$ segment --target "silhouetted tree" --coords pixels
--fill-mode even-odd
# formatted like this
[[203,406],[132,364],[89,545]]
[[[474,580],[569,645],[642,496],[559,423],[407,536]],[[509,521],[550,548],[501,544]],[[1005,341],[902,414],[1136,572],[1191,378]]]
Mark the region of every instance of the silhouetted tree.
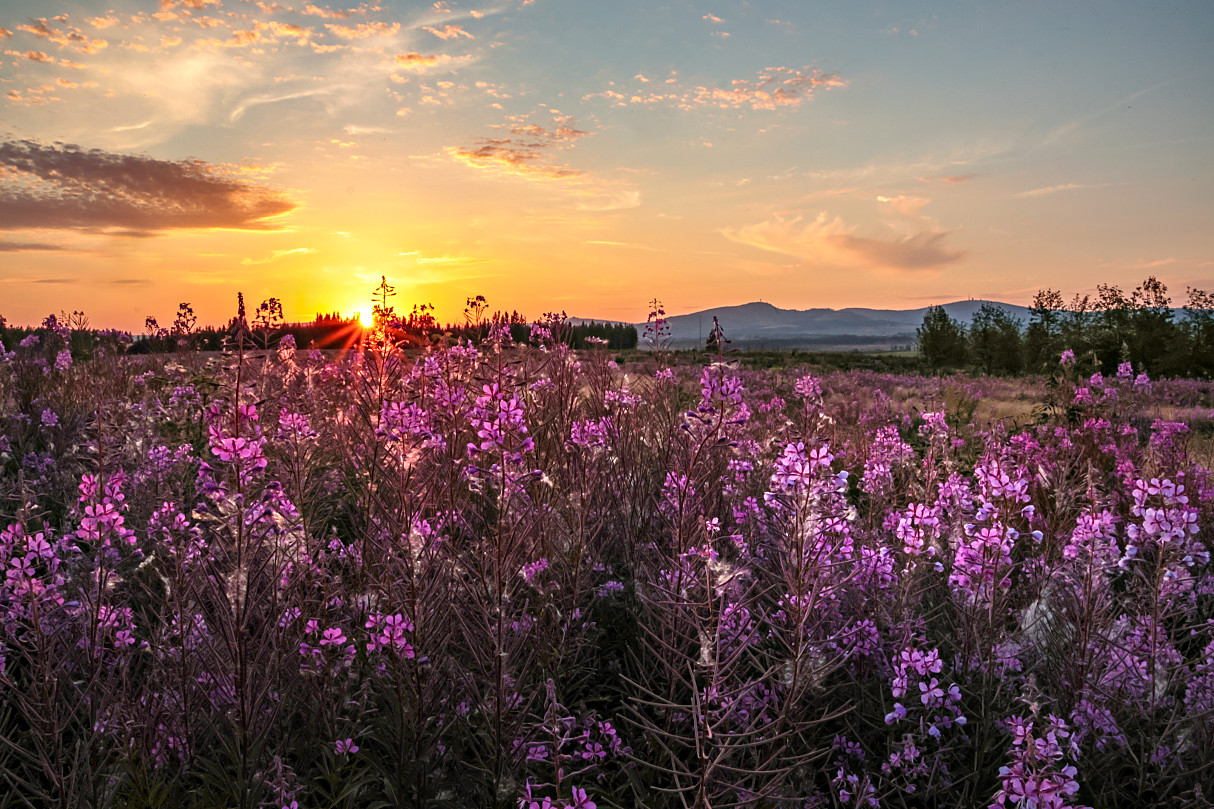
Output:
[[983,303],[973,317],[969,330],[969,346],[972,359],[987,374],[1003,373],[1019,374],[1024,366],[1021,323],[1001,307],[988,303]]
[[1173,316],[1166,285],[1151,275],[1130,296],[1130,317],[1129,358],[1138,370],[1145,371],[1152,376],[1173,375],[1185,372],[1183,359],[1175,350],[1179,335]]
[[1069,347],[1063,344],[1063,319],[1065,304],[1059,291],[1052,289],[1037,291],[1030,309],[1030,320],[1024,336],[1025,367],[1033,371],[1041,370],[1057,362],[1062,350]]
[[947,367],[959,367],[965,363],[967,354],[966,336],[964,328],[956,321],[950,317],[944,308],[937,306],[929,309],[917,333],[920,355],[931,369],[936,370]]
[[1185,319],[1183,323],[1183,330],[1187,347],[1187,359],[1185,371],[1188,375],[1199,376],[1208,378],[1214,375],[1214,294],[1193,288],[1187,289],[1188,299],[1185,306]]

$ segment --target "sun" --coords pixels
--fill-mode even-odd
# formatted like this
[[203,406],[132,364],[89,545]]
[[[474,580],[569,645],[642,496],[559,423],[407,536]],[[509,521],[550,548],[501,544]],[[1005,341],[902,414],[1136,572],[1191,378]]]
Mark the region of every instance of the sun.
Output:
[[362,328],[367,329],[371,328],[373,324],[373,320],[371,315],[360,311],[355,313],[357,319]]

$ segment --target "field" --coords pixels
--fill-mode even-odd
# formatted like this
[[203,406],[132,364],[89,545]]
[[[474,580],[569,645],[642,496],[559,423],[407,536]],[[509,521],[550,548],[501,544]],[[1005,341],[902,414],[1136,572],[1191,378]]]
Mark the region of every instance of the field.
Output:
[[282,344],[275,351],[129,356],[101,342],[74,357],[60,332],[24,339],[0,364],[0,794],[0,806],[75,807],[731,807],[1031,807],[1210,806],[1214,788],[1214,479],[1210,471],[1214,387],[1209,382],[1150,380],[1128,367],[1106,379],[1066,359],[1048,379],[928,377],[761,362],[734,364],[682,356],[514,346],[497,331],[480,343],[405,354],[385,344],[335,357]]

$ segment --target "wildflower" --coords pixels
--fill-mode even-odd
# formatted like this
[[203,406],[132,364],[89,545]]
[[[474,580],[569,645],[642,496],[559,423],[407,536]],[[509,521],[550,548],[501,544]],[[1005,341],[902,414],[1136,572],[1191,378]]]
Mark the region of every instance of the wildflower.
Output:
[[820,382],[816,377],[811,374],[800,378],[796,381],[795,389],[798,395],[805,399],[812,400],[819,400],[823,397]]
[[366,645],[367,652],[374,652],[380,649],[388,649],[394,651],[404,658],[412,658],[416,655],[414,649],[407,639],[405,633],[413,630],[414,626],[412,622],[400,612],[390,615],[372,615],[365,624],[366,628],[371,630],[370,641]]
[[338,754],[346,754],[357,753],[360,749],[358,745],[354,742],[352,738],[345,738],[347,739],[335,741],[335,752]]
[[596,809],[597,804],[590,800],[585,790],[578,787],[572,787],[572,802],[568,805],[568,809]]
[[346,642],[347,638],[339,627],[324,629],[322,639],[320,642],[320,646],[331,645],[337,646]]
[[1073,350],[1067,349],[1062,352],[1060,360],[1060,364],[1065,367],[1070,366],[1075,364],[1076,358]]

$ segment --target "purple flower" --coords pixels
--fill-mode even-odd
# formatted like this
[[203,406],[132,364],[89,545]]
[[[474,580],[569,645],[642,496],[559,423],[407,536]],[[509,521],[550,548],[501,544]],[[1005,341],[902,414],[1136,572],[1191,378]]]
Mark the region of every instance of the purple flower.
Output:
[[320,646],[331,645],[336,646],[346,642],[347,638],[339,627],[324,629],[322,640],[320,642]]
[[358,752],[360,748],[355,743],[352,738],[345,738],[347,739],[335,741],[335,752],[338,754],[348,754]]
[[585,790],[578,787],[572,787],[572,802],[568,805],[568,809],[596,809],[596,803],[590,800]]

